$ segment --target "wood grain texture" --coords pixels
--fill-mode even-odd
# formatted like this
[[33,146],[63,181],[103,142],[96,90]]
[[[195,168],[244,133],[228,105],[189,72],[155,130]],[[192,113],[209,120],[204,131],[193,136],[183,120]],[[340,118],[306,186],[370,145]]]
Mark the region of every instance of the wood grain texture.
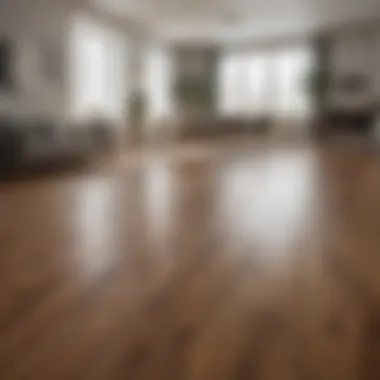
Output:
[[0,192],[0,379],[5,380],[72,380],[138,379],[225,380],[372,380],[380,378],[380,159],[366,148],[235,142],[185,146],[119,155],[97,167],[73,174],[1,184]]

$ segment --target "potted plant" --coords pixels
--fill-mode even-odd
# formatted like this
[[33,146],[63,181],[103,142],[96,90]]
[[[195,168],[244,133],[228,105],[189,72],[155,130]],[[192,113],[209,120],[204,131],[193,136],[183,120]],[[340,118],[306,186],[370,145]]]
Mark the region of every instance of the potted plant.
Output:
[[145,98],[143,93],[139,91],[136,91],[132,93],[128,102],[129,112],[129,117],[130,125],[129,125],[131,133],[131,140],[134,142],[140,142],[142,135],[142,130],[144,125],[145,113]]
[[174,88],[174,92],[179,110],[180,117],[180,121],[183,130],[187,131],[195,127],[193,126],[199,124],[199,120],[203,118],[206,113],[212,108],[213,91],[212,84],[207,79],[187,76],[179,78],[176,83]]
[[307,84],[306,82],[307,89],[313,102],[315,112],[313,126],[313,131],[319,133],[321,130],[321,128],[326,128],[326,119],[328,95],[331,87],[330,72],[326,70],[315,70],[310,72],[307,76]]
[[309,92],[315,103],[318,112],[323,111],[326,105],[326,101],[329,89],[330,89],[330,73],[326,70],[316,70],[310,72],[307,77],[307,87]]

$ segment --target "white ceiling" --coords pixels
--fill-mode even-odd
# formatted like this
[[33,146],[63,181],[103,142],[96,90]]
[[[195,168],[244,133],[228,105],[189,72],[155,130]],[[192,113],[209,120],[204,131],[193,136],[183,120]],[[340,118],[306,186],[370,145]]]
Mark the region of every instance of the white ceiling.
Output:
[[169,40],[196,40],[235,41],[267,37],[276,37],[306,34],[318,28],[342,22],[380,15],[380,0],[375,0],[92,0],[109,11],[125,15],[141,23],[153,31],[156,35]]

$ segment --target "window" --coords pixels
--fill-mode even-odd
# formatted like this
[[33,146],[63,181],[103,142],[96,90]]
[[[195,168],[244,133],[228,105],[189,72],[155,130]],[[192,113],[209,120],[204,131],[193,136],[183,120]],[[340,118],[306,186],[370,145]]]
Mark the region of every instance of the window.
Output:
[[87,16],[81,16],[76,18],[72,28],[71,45],[71,111],[75,118],[85,118],[94,114],[108,117],[116,120],[120,120],[125,117],[127,92],[126,64],[126,41],[122,33],[99,23]]
[[244,106],[242,102],[245,96],[244,92],[247,88],[244,82],[246,81],[245,75],[246,63],[244,55],[230,54],[221,58],[219,68],[219,109],[224,114],[229,114],[244,113]]
[[239,53],[241,54],[231,54],[224,56],[221,60],[219,71],[219,80],[220,84],[219,93],[219,108],[222,113],[227,114],[239,114],[252,115],[265,113],[269,108],[268,95],[269,97],[268,85],[270,80],[268,66],[268,55],[262,54]]
[[280,116],[305,116],[311,111],[311,104],[306,88],[306,74],[311,69],[313,61],[311,52],[306,48],[302,47],[297,49],[279,50],[268,50],[260,52],[250,53],[251,52],[225,54],[220,61],[219,72],[219,110],[222,114],[257,115],[269,113]]
[[172,62],[169,52],[163,48],[153,48],[148,51],[146,59],[145,76],[145,90],[147,101],[147,107],[148,125],[152,126],[173,115],[173,101],[171,96],[172,88]]
[[249,108],[251,114],[261,114],[266,113],[271,110],[270,93],[269,91],[270,77],[269,57],[265,55],[251,55],[249,60],[247,85],[249,85],[249,92],[246,98],[249,102],[247,105]]
[[276,104],[275,109],[279,115],[288,116],[307,116],[311,110],[312,104],[307,92],[306,81],[307,73],[312,69],[312,55],[307,49],[294,49],[292,50],[284,50],[274,55],[274,71],[277,84],[276,89]]

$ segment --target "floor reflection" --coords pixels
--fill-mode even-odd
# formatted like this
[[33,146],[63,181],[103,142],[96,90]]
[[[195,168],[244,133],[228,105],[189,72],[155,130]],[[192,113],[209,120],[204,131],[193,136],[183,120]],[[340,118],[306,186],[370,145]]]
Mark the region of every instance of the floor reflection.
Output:
[[168,243],[169,235],[173,227],[175,212],[176,200],[175,173],[172,167],[167,162],[160,160],[150,162],[145,169],[143,175],[143,203],[146,226],[147,237],[152,244],[158,249],[164,248]]
[[315,175],[315,163],[313,155],[300,152],[298,153],[268,154],[261,157],[249,158],[244,158],[222,168],[219,173],[219,198],[221,210],[222,226],[231,243],[240,249],[258,247],[266,255],[277,255],[283,253],[295,243],[298,237],[303,235],[312,215]]
[[93,179],[78,186],[74,194],[75,206],[71,212],[75,222],[75,256],[85,277],[96,277],[113,265],[119,253],[127,250],[134,260],[149,260],[157,270],[159,261],[166,268],[175,257],[180,257],[185,247],[193,255],[210,243],[210,236],[215,236],[223,249],[229,248],[231,258],[240,254],[252,255],[258,251],[263,260],[278,259],[292,249],[305,234],[314,215],[316,183],[316,163],[312,152],[294,151],[281,151],[234,158],[219,164],[218,169],[191,164],[178,165],[158,157],[150,159],[124,177],[112,177]]
[[117,214],[123,209],[114,207],[118,204],[119,182],[111,178],[89,180],[75,189],[74,198],[75,207],[72,208],[74,221],[75,246],[73,247],[77,268],[80,268],[81,276],[85,278],[91,278],[100,275],[110,267],[114,262],[118,251],[115,247],[117,243],[117,224],[115,221]]

